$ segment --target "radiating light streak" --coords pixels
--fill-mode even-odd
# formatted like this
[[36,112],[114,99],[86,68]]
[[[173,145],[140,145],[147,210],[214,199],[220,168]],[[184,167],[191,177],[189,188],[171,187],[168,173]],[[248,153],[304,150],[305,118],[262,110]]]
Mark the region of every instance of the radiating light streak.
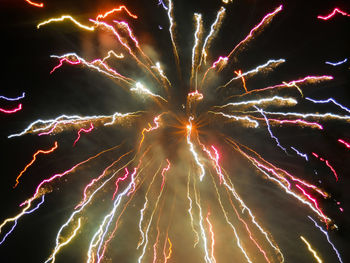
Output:
[[[310,207],[310,209],[316,213],[318,215],[325,220],[327,220],[327,223],[331,222],[331,219],[319,212],[312,204],[301,197],[295,193],[291,191],[290,183],[283,177],[280,177],[276,171],[274,169],[267,167],[263,164],[240,149],[238,145],[233,141],[229,139],[227,141],[233,146],[234,146],[235,151],[236,150],[244,156],[249,160],[250,160],[253,165],[271,180],[277,183],[277,185],[281,186],[282,190],[283,188],[287,194],[289,194],[297,199],[302,203]],[[317,187],[310,185],[309,185],[304,182],[293,177],[293,180],[297,181],[308,187],[312,188],[319,193],[326,197]],[[224,183],[233,194],[234,192],[233,188],[224,181]],[[271,177],[270,173],[269,172],[275,176],[278,178]],[[237,199],[240,200],[241,203],[241,199]],[[281,182],[284,181],[285,183]],[[289,175],[288,172],[287,175]]]
[[[252,262],[247,253],[243,247],[241,243],[241,241],[237,233],[237,231],[233,224],[230,222],[226,211],[222,203],[221,198],[218,191],[216,184],[214,182],[214,184],[218,198],[219,204],[224,215],[225,219],[227,223],[231,228],[234,234],[236,241],[237,246],[239,247],[246,260],[250,263],[252,263]],[[232,193],[236,198],[236,194],[233,188],[229,187],[228,188]],[[242,201],[242,203],[244,208],[243,209],[247,208]],[[226,184],[226,182],[224,179],[224,183]],[[238,195],[237,197],[239,198]],[[248,210],[250,211],[249,208]],[[252,215],[251,213],[250,215]]]
[[235,102],[231,102],[221,106],[217,106],[218,108],[222,108],[230,106],[249,106],[265,104],[276,104],[280,106],[287,106],[285,105],[291,106],[295,106],[298,102],[294,98],[282,97],[278,96],[274,96],[274,97],[263,98],[258,100],[252,100]]
[[283,82],[282,84],[278,84],[273,86],[265,87],[267,88],[257,89],[251,90],[247,92],[248,94],[258,92],[275,89],[289,87],[293,87],[297,88],[300,93],[302,94],[301,90],[300,89],[297,85],[298,84],[317,83],[321,81],[330,80],[334,79],[333,78],[333,76],[325,75],[321,76],[307,76],[301,79],[295,80],[288,82]]
[[91,123],[90,122],[90,127],[88,129],[82,128],[78,131],[78,135],[76,139],[73,144],[74,147],[79,140],[81,136],[81,132],[88,133],[90,133],[94,128],[93,124]]
[[174,38],[175,30],[175,24],[173,16],[173,5],[172,0],[168,0],[168,11],[167,13],[169,21],[169,28],[170,36],[172,44],[174,56],[175,58],[176,64],[179,68],[179,57],[175,41],[175,36]]
[[190,173],[188,173],[187,186],[187,198],[189,201],[189,207],[187,211],[188,211],[190,218],[191,226],[193,233],[194,231],[195,237],[194,248],[195,248],[199,241],[199,235],[194,226],[194,220],[192,211],[193,209],[192,204],[193,202],[190,195]]
[[217,115],[221,115],[226,118],[233,119],[237,121],[244,121],[242,122],[247,123],[246,125],[247,127],[251,127],[255,128],[259,127],[259,123],[255,120],[252,119],[248,116],[239,116],[226,114],[222,112],[220,112],[208,111],[208,113],[216,114]]
[[93,254],[92,250],[98,245],[98,249],[96,253],[99,262],[99,260],[103,256],[99,254],[104,238],[105,235],[108,230],[116,211],[116,210],[119,206],[123,198],[131,189],[134,185],[134,178],[137,170],[138,169],[134,168],[134,172],[131,176],[131,181],[125,189],[120,193],[118,195],[115,200],[113,204],[113,208],[111,210],[103,219],[97,230],[92,238],[90,242],[89,248],[87,253],[88,257],[87,262],[94,262],[94,258],[92,261]]
[[158,5],[160,5],[166,10],[168,10],[168,8],[165,4],[163,0],[158,0]]
[[19,180],[20,178],[23,174],[35,161],[38,154],[47,154],[51,153],[58,148],[58,144],[57,141],[55,141],[54,146],[48,150],[39,150],[36,152],[34,154],[31,161],[29,162],[19,174],[16,179],[16,182],[13,188],[17,187],[18,183],[19,185]]
[[129,172],[127,168],[125,168],[125,173],[123,177],[118,177],[115,184],[116,186],[116,188],[113,194],[112,200],[114,200],[119,188],[119,184],[118,186],[119,181],[124,181],[127,177],[129,174]]
[[137,82],[135,86],[136,87],[131,88],[130,91],[133,91],[141,94],[145,94],[148,95],[152,97],[159,98],[164,101],[166,102],[168,101],[161,96],[153,93],[148,89],[144,87],[142,83],[138,82]]
[[235,73],[239,76],[233,78],[229,81],[222,87],[225,87],[227,86],[233,81],[249,75],[255,74],[261,71],[273,69],[271,68],[276,67],[278,66],[286,61],[285,59],[277,59],[279,60],[270,59],[264,64],[257,66],[256,68],[246,72],[242,74],[239,74]]
[[53,22],[61,22],[65,20],[69,20],[75,24],[79,27],[86,30],[90,31],[94,31],[95,29],[95,27],[93,26],[89,26],[91,27],[82,24],[73,18],[72,16],[68,15],[63,15],[60,17],[56,18],[52,18],[44,21],[38,24],[37,27],[38,29],[42,26],[46,25]]
[[158,129],[160,125],[159,120],[160,122],[160,117],[161,117],[163,113],[159,115],[154,118],[153,121],[155,125],[153,128],[148,122],[149,128],[144,128],[141,133],[142,135],[142,137],[140,141],[139,148],[140,149],[145,137],[145,134],[143,133],[147,132],[147,133],[153,130]]
[[308,250],[312,253],[314,257],[317,261],[318,263],[322,263],[322,261],[319,256],[318,256],[316,252],[311,246],[309,242],[302,236],[299,237],[303,240],[302,241],[307,245]]
[[202,15],[195,12],[194,17],[196,24],[196,29],[194,35],[195,39],[194,44],[192,50],[192,63],[190,80],[190,84],[191,88],[193,84],[193,78],[195,79],[195,83],[194,88],[196,92],[197,90],[197,73],[198,69],[196,66],[198,62],[198,50],[200,41],[203,31],[203,26]]
[[217,13],[216,19],[215,20],[212,24],[210,28],[210,32],[209,33],[205,39],[203,45],[201,54],[201,58],[200,63],[198,69],[201,65],[203,61],[205,65],[206,64],[207,54],[208,50],[210,47],[212,41],[218,32],[219,29],[223,19],[225,15],[226,9],[223,7],[221,7]]
[[164,188],[162,188],[157,198],[152,212],[149,218],[149,221],[147,226],[146,229],[144,237],[145,237],[144,243],[143,245],[142,252],[138,259],[138,263],[141,263],[146,251],[146,248],[149,241],[148,237],[148,233],[152,222],[153,220],[154,215],[157,209],[160,199],[162,196]]
[[343,144],[349,149],[350,149],[350,143],[345,141],[342,139],[338,139],[338,143],[339,142]]
[[207,244],[208,242],[206,234],[203,223],[202,207],[201,206],[199,196],[199,192],[197,195],[197,191],[194,183],[194,190],[195,202],[198,208],[199,219],[198,222],[200,230],[201,236],[203,243],[204,254],[204,259],[206,263],[212,263],[212,262],[209,256],[208,246]]
[[76,235],[81,226],[81,218],[79,218],[78,221],[78,223],[76,227],[73,231],[73,232],[65,241],[61,243],[57,246],[56,246],[54,250],[50,256],[45,262],[45,263],[49,262],[54,263],[56,258],[57,253],[58,253],[63,246],[65,246],[70,243],[70,242]]
[[244,90],[246,91],[244,92],[248,92],[246,85],[246,82],[244,76],[242,75],[242,71],[240,70],[236,71],[235,70],[235,74],[240,78],[241,78]]
[[96,21],[100,21],[98,20],[103,19],[112,14],[117,12],[121,12],[123,10],[131,17],[135,19],[139,18],[134,14],[131,13],[126,7],[127,6],[122,5],[117,8],[115,8],[104,13],[105,14],[100,14],[96,17]]
[[284,123],[293,124],[298,124],[302,126],[302,125],[309,126],[313,128],[317,128],[318,129],[323,130],[323,126],[316,122],[310,122],[300,119],[289,120],[279,119],[273,119],[269,118],[268,120],[271,122],[276,122],[280,124],[286,124]]
[[270,135],[270,137],[274,139],[278,147],[282,149],[286,154],[288,154],[285,147],[282,146],[279,141],[277,137],[273,134],[270,126],[269,121],[265,114],[264,114],[263,110],[255,106],[254,106],[261,114],[264,118],[267,126],[268,131]]
[[167,262],[167,260],[171,258],[172,252],[172,243],[169,237],[167,237],[167,239],[169,246],[168,250],[168,254],[165,259],[165,263]]
[[330,14],[325,16],[320,16],[322,15],[317,16],[318,19],[327,20],[328,20],[334,16],[338,13],[344,16],[346,16],[350,17],[350,14],[347,13],[343,11],[336,7]]
[[166,160],[168,165],[166,166],[168,167],[163,168],[161,175],[162,175],[162,179],[161,190],[163,189],[165,182],[165,173],[169,171],[171,164],[167,158]]
[[339,262],[343,263],[343,262],[340,255],[339,251],[336,249],[335,245],[331,242],[328,234],[327,231],[325,231],[322,227],[318,225],[314,219],[310,216],[308,216],[308,217],[315,225],[326,237],[328,242],[332,247],[336,254],[339,261]]
[[295,151],[297,154],[298,155],[302,157],[307,161],[308,161],[308,155],[304,153],[302,153],[295,148],[293,147],[290,148]]
[[[60,59],[60,63],[51,70],[50,74],[53,74],[52,73],[63,65],[63,62],[66,62],[72,65],[82,64],[88,67],[96,70],[99,72],[112,78],[121,80],[125,82],[130,85],[135,81],[129,78],[122,75],[113,69],[112,69],[106,64],[101,60],[98,59],[91,62],[89,62],[78,56],[77,54],[73,53],[68,53],[61,56],[53,55],[51,55],[51,57]],[[71,57],[75,59],[73,60],[68,58],[70,58]]]
[[213,262],[215,263],[216,261],[215,257],[214,256],[215,237],[212,224],[209,219],[210,213],[210,212],[209,210],[206,217],[206,221],[208,225],[209,233],[210,231],[211,246],[210,255],[211,253],[210,257],[212,261]]
[[40,191],[42,186],[53,181],[58,178],[60,178],[72,172],[78,167],[98,157],[103,154],[116,148],[120,146],[118,145],[100,152],[93,156],[75,165],[71,168],[67,170],[62,173],[55,174],[49,178],[45,179],[44,180],[40,182],[35,191],[35,192],[32,197],[28,199],[20,205],[22,206],[27,204],[31,204],[32,201],[40,195]]
[[282,10],[283,6],[281,4],[280,6],[273,11],[273,12],[266,14],[259,24],[256,25],[249,33],[246,37],[246,38],[241,41],[229,54],[227,57],[231,57],[236,50],[242,45],[252,38],[255,33],[258,32],[259,29],[269,23],[274,16],[279,12]]
[[[117,160],[113,161],[110,165],[105,168],[101,175],[96,178],[92,179],[90,183],[85,186],[83,193],[83,200],[73,209],[77,209],[85,203],[88,197],[87,196],[87,192],[95,183],[99,181],[106,175],[107,171],[117,163],[123,158],[131,153],[133,151],[130,151],[120,156]],[[123,168],[127,166],[131,161],[124,166],[123,167]],[[117,147],[121,146],[122,145],[118,145]],[[116,194],[116,191],[115,192]]]
[[[15,222],[13,226],[9,231],[9,232],[6,233],[3,238],[0,242],[0,245],[5,241],[8,236],[12,233],[16,226],[19,218],[17,218],[13,221]],[[45,198],[44,200],[45,195],[43,195],[40,202],[31,210],[27,211],[24,212],[23,215],[26,214],[30,214],[36,210],[42,205],[45,200]]]
[[350,120],[350,115],[339,115],[331,113],[326,113],[322,114],[318,113],[308,113],[290,112],[272,112],[264,111],[265,114],[270,115],[276,115],[289,116],[307,118],[319,118],[324,119],[331,118],[343,120]]
[[350,109],[342,105],[336,101],[332,98],[329,98],[325,100],[315,100],[308,97],[305,97],[305,99],[310,101],[314,103],[324,104],[332,102],[330,103],[332,103],[336,105],[347,112],[350,113]]
[[337,182],[338,180],[339,179],[337,174],[334,168],[330,165],[329,161],[321,157],[317,154],[313,152],[312,153],[313,155],[321,161],[326,163],[325,164],[330,168],[330,169],[334,175],[336,179]]
[[27,3],[33,6],[42,8],[43,6],[44,8],[44,3],[37,3],[30,0],[25,0]]
[[[42,133],[42,135],[52,133],[56,125],[63,124],[72,123],[77,124],[81,124],[87,122],[98,121],[102,122],[105,126],[114,124],[117,118],[123,118],[127,117],[136,116],[141,112],[127,113],[123,114],[117,112],[112,115],[105,115],[85,116],[73,115],[69,116],[64,114],[59,116],[54,119],[43,120],[39,119],[33,122],[26,127],[22,132],[15,134],[9,135],[8,138],[18,137],[30,133],[38,133],[42,131],[47,131],[45,130],[50,129],[50,131]],[[104,123],[105,119],[113,119],[109,122]],[[40,126],[37,129],[36,126]]]
[[[315,198],[312,198],[302,187],[297,184],[295,186],[302,192],[304,196],[305,196],[313,203],[315,207],[319,212],[319,213],[323,215],[323,218],[327,218],[326,217],[322,211],[319,207],[319,206]],[[327,224],[327,222],[325,219],[325,223]]]
[[348,59],[346,57],[344,60],[337,62],[331,62],[327,61],[324,63],[330,65],[334,66],[338,66],[342,64],[347,62]]
[[4,113],[9,114],[15,113],[21,110],[22,108],[22,104],[19,104],[17,107],[9,110],[7,109],[0,108],[0,112]]
[[[145,211],[148,207],[149,197],[149,193],[157,175],[160,170],[161,167],[160,166],[156,172],[155,172],[149,185],[145,194],[145,201],[141,210],[140,208],[140,217],[138,226],[141,237],[141,238],[137,246],[137,249],[144,244],[146,240],[145,235],[145,233],[142,227],[142,224],[144,219]],[[161,190],[162,192],[162,189]]]
[[188,121],[190,123],[186,126],[187,130],[187,144],[189,145],[190,151],[192,154],[197,165],[200,169],[200,174],[199,176],[201,182],[205,174],[205,170],[204,165],[200,162],[199,157],[196,151],[195,151],[193,143],[191,142],[192,126],[192,122],[194,118],[191,116]]
[[25,92],[23,92],[22,95],[21,95],[17,97],[12,98],[4,96],[1,96],[0,94],[0,99],[3,99],[9,101],[15,101],[23,99],[25,96]]

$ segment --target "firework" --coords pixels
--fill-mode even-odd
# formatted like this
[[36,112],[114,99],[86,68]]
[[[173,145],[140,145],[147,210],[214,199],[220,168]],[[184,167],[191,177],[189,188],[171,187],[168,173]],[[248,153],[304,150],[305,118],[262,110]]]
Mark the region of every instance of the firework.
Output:
[[[255,185],[244,188],[244,181],[257,180],[257,184],[266,183],[272,196],[281,196],[300,210],[295,215],[287,211],[285,218],[298,225],[302,217],[312,220],[307,227],[320,229],[331,246],[332,259],[342,261],[341,253],[329,239],[328,232],[338,228],[335,221],[324,205],[331,197],[326,187],[310,176],[279,161],[288,158],[302,167],[306,164],[326,172],[325,179],[337,184],[344,179],[331,158],[317,147],[307,147],[297,139],[288,140],[280,129],[291,130],[293,134],[301,130],[311,134],[319,134],[335,123],[343,124],[350,121],[350,110],[333,98],[323,99],[310,99],[308,90],[322,85],[327,87],[336,77],[323,73],[309,75],[305,72],[284,81],[271,81],[265,85],[254,80],[273,73],[288,63],[288,58],[264,58],[263,63],[239,63],[240,55],[249,52],[249,47],[263,36],[263,31],[268,31],[285,9],[282,5],[267,8],[244,33],[242,38],[235,41],[219,55],[217,44],[227,32],[224,21],[236,7],[232,1],[218,1],[218,8],[209,25],[204,14],[193,13],[192,46],[185,51],[182,44],[176,0],[154,2],[154,7],[167,18],[166,25],[156,25],[160,29],[167,28],[167,62],[162,62],[161,52],[146,42],[135,26],[145,22],[141,11],[122,5],[102,12],[89,19],[67,14],[49,18],[37,24],[38,33],[65,23],[83,34],[103,39],[111,38],[115,49],[100,47],[98,58],[76,52],[49,55],[56,64],[50,69],[50,76],[66,75],[65,68],[86,70],[93,74],[98,74],[111,81],[118,94],[124,94],[129,111],[95,114],[58,114],[54,117],[33,120],[26,128],[8,135],[8,140],[20,140],[25,137],[38,136],[42,139],[55,138],[54,146],[42,148],[35,152],[16,178],[14,188],[20,188],[33,168],[47,155],[55,159],[65,151],[77,153],[83,148],[82,158],[52,175],[42,176],[36,187],[20,205],[18,212],[0,222],[0,245],[11,237],[15,239],[19,220],[49,204],[50,195],[57,196],[68,187],[76,187],[70,198],[69,210],[61,220],[45,262],[65,261],[64,256],[71,249],[85,247],[81,260],[89,263],[118,261],[125,262],[203,262],[210,263],[234,261],[241,262],[287,262],[291,257],[279,232],[275,231],[277,219],[270,220],[260,211],[271,203],[273,197],[257,193],[262,189]],[[318,262],[322,262],[323,252],[316,252],[316,243],[301,230],[295,230],[294,242],[304,241],[308,250]],[[334,143],[347,150],[349,146],[347,137],[337,134]],[[317,18],[327,20],[337,13],[349,15],[336,8],[330,15]],[[13,113],[23,108],[21,103],[17,108],[7,110],[0,108],[0,112]],[[24,99],[24,93],[19,98],[0,97],[9,102]],[[272,158],[268,152],[273,151],[280,157]],[[26,1],[40,8],[44,5]],[[325,63],[335,66],[345,62]],[[108,140],[108,147],[100,142]],[[317,219],[327,230],[317,224]]]

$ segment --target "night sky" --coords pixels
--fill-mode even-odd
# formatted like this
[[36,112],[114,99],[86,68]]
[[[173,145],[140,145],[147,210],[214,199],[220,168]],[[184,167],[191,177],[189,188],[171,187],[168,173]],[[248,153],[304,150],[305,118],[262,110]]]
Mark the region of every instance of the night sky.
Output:
[[[130,24],[143,49],[155,60],[163,63],[165,72],[175,87],[172,93],[172,107],[179,111],[187,96],[194,33],[193,12],[202,13],[205,28],[207,33],[221,5],[220,1],[195,1],[174,0],[174,14],[177,25],[176,39],[178,44],[182,79],[178,79],[168,29],[169,23],[166,12],[156,1],[124,1],[60,0],[44,1],[45,8],[34,7],[23,1],[1,0],[2,61],[0,96],[15,97],[25,92],[25,98],[20,101],[12,102],[0,99],[0,108],[11,109],[22,103],[23,109],[13,114],[0,113],[0,138],[2,171],[0,179],[1,204],[0,221],[17,214],[21,203],[33,194],[36,187],[42,180],[55,173],[63,171],[98,152],[116,145],[125,139],[128,146],[136,142],[138,133],[127,127],[121,128],[96,129],[90,134],[84,134],[76,147],[72,147],[77,131],[72,129],[54,136],[37,136],[30,134],[14,138],[6,138],[11,134],[21,131],[36,119],[54,118],[62,114],[96,115],[149,109],[146,100],[136,99],[110,79],[84,67],[65,65],[50,75],[51,69],[58,64],[58,60],[49,56],[74,52],[90,60],[103,56],[114,45],[108,37],[83,31],[69,22],[53,23],[37,29],[35,25],[49,18],[69,14],[86,24],[100,12],[125,4],[139,18]],[[275,17],[269,25],[235,57],[231,67],[245,72],[271,59],[285,58],[286,62],[271,72],[259,75],[246,82],[248,89],[261,88],[300,78],[309,75],[331,75],[335,79],[317,84],[302,86],[304,96],[320,100],[332,97],[340,104],[350,106],[350,61],[338,66],[327,65],[326,61],[337,62],[350,57],[350,17],[338,15],[327,21],[317,19],[317,15],[328,15],[336,6],[350,14],[350,4],[346,1],[331,0],[319,1],[235,0],[227,8],[227,13],[220,31],[210,50],[210,59],[227,54],[268,13],[283,3],[283,11]],[[218,134],[225,132],[245,143],[270,160],[296,175],[326,190],[332,196],[326,200],[318,199],[320,206],[339,228],[329,231],[330,238],[338,249],[344,262],[350,262],[350,193],[350,149],[336,141],[340,138],[350,142],[349,121],[321,121],[325,129],[320,131],[304,128],[272,128],[276,136],[286,145],[301,149],[310,156],[310,161],[306,162],[295,156],[291,157],[284,154],[266,134],[266,130],[248,132],[244,129],[223,125],[218,128]],[[284,254],[285,262],[300,263],[316,262],[299,237],[304,235],[319,253],[324,262],[338,262],[335,253],[325,237],[307,217],[311,213],[273,184],[256,175],[258,171],[251,167],[239,167],[247,164],[234,157],[225,155],[222,161],[226,170],[233,174],[233,181],[239,193],[256,214],[259,221],[272,235]],[[80,200],[83,187],[116,156],[108,155],[106,159],[90,165],[79,171],[79,176],[61,180],[52,186],[42,207],[37,211],[20,219],[15,230],[0,247],[0,262],[45,262],[55,245],[56,233]],[[138,235],[137,229],[127,225],[120,234],[124,237],[113,243],[117,252],[109,252],[106,262],[136,262],[134,236]],[[72,246],[66,247],[57,257],[57,262],[86,262],[86,245],[92,237],[83,234]],[[41,156],[25,174],[17,188],[13,189],[16,177],[38,149],[50,149],[56,140],[60,147],[54,155]],[[317,105],[303,104],[297,109],[301,112],[332,112],[345,115],[347,113],[333,105]],[[168,262],[203,262],[203,257],[192,254],[190,249],[180,252],[174,249],[174,255]],[[330,162],[339,176],[337,183],[327,166],[312,156],[311,152],[318,153]],[[129,63],[123,69],[139,80],[144,78],[138,67]],[[227,97],[226,93],[212,95],[209,103],[222,104]],[[217,262],[246,262],[241,257],[235,260],[230,256],[218,255]],[[222,85],[232,74],[232,69],[224,71],[216,86]],[[186,234],[179,231],[181,222],[176,222],[178,235],[174,240],[186,238]],[[135,212],[128,220],[138,220],[139,212]],[[12,227],[8,226],[1,231],[0,239]],[[85,227],[95,227],[92,218]],[[97,215],[102,205],[93,208]],[[191,245],[191,241],[184,241],[184,246]],[[213,138],[216,131],[210,127]],[[164,149],[171,154],[172,149]],[[120,19],[128,18],[122,14]],[[223,153],[227,147],[222,146]]]

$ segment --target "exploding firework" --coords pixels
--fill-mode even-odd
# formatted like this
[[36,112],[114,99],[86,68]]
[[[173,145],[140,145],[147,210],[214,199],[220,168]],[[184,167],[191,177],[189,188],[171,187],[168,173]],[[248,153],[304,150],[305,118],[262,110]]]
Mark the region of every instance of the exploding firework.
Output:
[[[217,12],[191,12],[201,7],[192,3],[184,16],[180,2],[169,0],[143,8],[132,5],[117,5],[88,17],[65,13],[45,19],[37,24],[38,33],[74,27],[73,39],[78,31],[82,40],[82,49],[50,55],[54,64],[50,72],[51,77],[60,76],[66,83],[79,74],[91,77],[64,96],[86,97],[85,110],[72,114],[65,113],[34,119],[23,129],[8,136],[8,140],[18,141],[34,137],[47,143],[34,150],[13,179],[13,192],[24,187],[35,176],[29,185],[34,188],[19,204],[19,208],[0,222],[0,243],[3,247],[9,239],[15,240],[19,225],[44,209],[47,218],[55,222],[51,227],[53,234],[34,233],[48,246],[44,262],[118,262],[241,262],[302,262],[313,258],[318,262],[327,259],[343,262],[342,256],[328,235],[339,228],[335,219],[343,212],[342,204],[330,196],[328,183],[334,185],[344,180],[338,161],[322,147],[314,144],[328,136],[344,154],[348,154],[350,141],[345,132],[333,133],[335,124],[342,128],[350,119],[350,109],[337,99],[317,96],[315,89],[321,87],[325,94],[336,78],[333,73],[336,67],[347,67],[345,59],[338,63],[320,63],[330,71],[310,74],[301,67],[290,74],[289,58],[282,56],[283,52],[259,52],[254,48],[264,36],[289,9],[279,4],[264,4],[247,26],[233,30],[234,22],[230,17],[250,8],[228,1],[218,2],[205,9]],[[100,80],[96,91],[83,90],[92,78]],[[23,108],[20,103],[18,108],[0,111],[4,113],[15,113]],[[47,158],[47,170],[38,169],[38,162],[43,162]],[[25,98],[21,97],[0,97],[9,102]],[[325,24],[315,14],[310,20]],[[326,208],[331,204],[338,212],[329,212]],[[159,19],[152,18],[151,11],[159,13]],[[110,86],[106,92],[99,86],[103,84]],[[321,236],[325,241],[321,244],[317,241]],[[104,110],[96,112],[97,104]],[[347,19],[347,13],[337,10]],[[28,1],[33,6],[44,6]],[[35,167],[39,176],[32,174]]]

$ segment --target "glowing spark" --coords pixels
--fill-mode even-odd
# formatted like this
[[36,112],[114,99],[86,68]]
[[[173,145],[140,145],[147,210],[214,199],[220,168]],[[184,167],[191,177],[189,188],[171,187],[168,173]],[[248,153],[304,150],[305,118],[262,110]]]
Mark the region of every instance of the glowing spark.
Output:
[[342,139],[338,139],[338,143],[339,142],[343,144],[349,149],[350,149],[350,143],[345,141]]
[[92,26],[90,27],[82,24],[73,18],[72,16],[68,15],[62,15],[61,17],[57,18],[52,18],[48,20],[42,22],[37,25],[38,30],[41,26],[43,26],[53,22],[61,22],[68,19],[69,20],[71,21],[79,27],[86,30],[90,31],[94,31],[95,29],[96,28]]
[[337,182],[338,180],[338,176],[334,168],[330,165],[328,160],[325,160],[325,159],[321,157],[317,154],[313,152],[312,153],[313,155],[321,161],[326,163],[325,164],[330,168],[330,169],[333,173],[336,179]]
[[57,140],[54,145],[51,149],[47,150],[39,150],[35,153],[34,154],[32,159],[19,174],[16,179],[16,182],[13,188],[15,188],[19,183],[19,179],[23,174],[35,161],[38,154],[47,154],[51,153],[58,148],[58,145]]
[[24,98],[25,96],[25,92],[23,92],[22,95],[14,98],[10,98],[5,96],[0,96],[0,99],[3,99],[9,101],[16,101]]
[[346,57],[344,60],[337,62],[332,62],[326,61],[325,63],[333,66],[337,66],[347,62],[348,59]]
[[252,119],[248,116],[243,116],[245,117],[239,116],[231,115],[223,113],[224,112],[218,112],[210,111],[208,112],[213,114],[220,115],[221,115],[226,118],[233,119],[237,121],[244,121],[242,122],[247,123],[247,126],[250,127],[256,128],[259,127],[259,123],[255,120]]
[[350,17],[350,15],[347,13],[343,11],[338,8],[334,8],[334,9],[330,14],[325,16],[320,16],[322,15],[317,16],[318,19],[327,20],[331,18],[336,14],[338,13],[344,16],[346,16]]
[[16,108],[9,110],[1,108],[0,107],[0,112],[6,113],[7,114],[11,114],[17,112],[22,109],[22,104],[19,104]]
[[317,261],[318,263],[322,263],[322,261],[319,257],[316,252],[311,246],[309,242],[302,236],[299,237],[303,240],[302,241],[307,245],[308,250],[312,253],[314,257]]
[[42,3],[37,3],[30,0],[25,0],[27,3],[33,6],[42,8],[43,6],[44,8],[44,4]]
[[91,123],[90,122],[90,127],[87,129],[82,128],[78,131],[78,135],[76,139],[73,144],[74,147],[75,145],[79,140],[81,136],[81,132],[87,133],[91,132],[94,128],[93,124]]
[[308,217],[315,225],[326,237],[328,242],[332,247],[336,254],[338,258],[339,262],[343,263],[343,261],[342,260],[339,252],[334,245],[330,240],[328,233],[320,226],[316,223],[316,222],[312,217],[308,216]]
[[195,79],[195,89],[197,92],[197,70],[195,69],[196,65],[198,62],[198,53],[197,48],[198,50],[201,34],[202,36],[203,28],[202,15],[200,14],[195,13],[194,16],[196,23],[196,30],[194,35],[195,39],[195,42],[192,49],[192,64],[191,71],[190,84],[192,87],[192,82],[194,77]]
[[119,181],[124,181],[127,177],[129,173],[128,169],[126,167],[125,170],[125,175],[123,177],[119,177],[116,181],[115,186],[116,184],[116,188],[112,198],[113,201],[115,199],[115,195],[116,195],[118,191],[119,185],[118,186]]

